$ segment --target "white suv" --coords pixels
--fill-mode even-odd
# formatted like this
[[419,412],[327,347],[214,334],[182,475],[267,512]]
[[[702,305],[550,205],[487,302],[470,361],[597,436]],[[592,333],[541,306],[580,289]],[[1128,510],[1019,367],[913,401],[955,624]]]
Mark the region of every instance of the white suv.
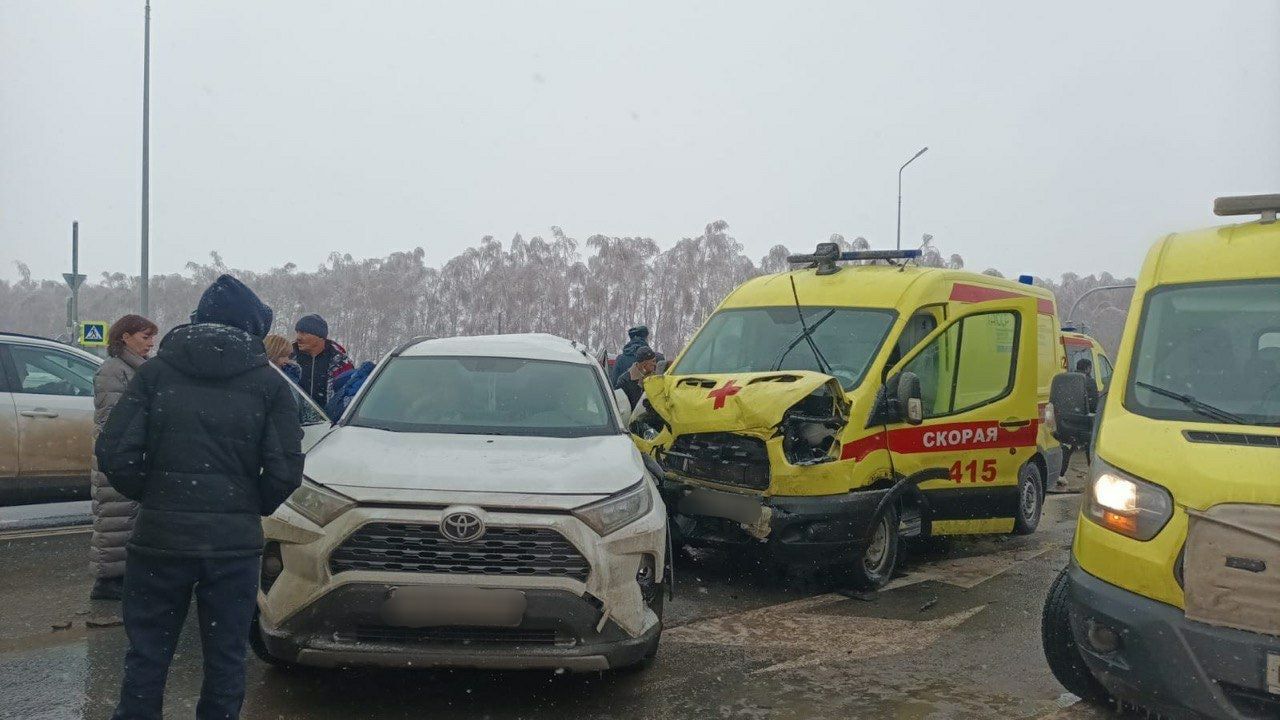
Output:
[[266,537],[258,618],[251,642],[256,653],[268,662],[328,666],[436,666],[526,669],[604,670],[642,663],[656,653],[661,631],[667,539],[666,514],[654,480],[626,432],[618,405],[599,364],[575,343],[549,335],[510,335],[423,340],[387,355],[333,430],[308,451],[304,484],[275,515],[264,520]]

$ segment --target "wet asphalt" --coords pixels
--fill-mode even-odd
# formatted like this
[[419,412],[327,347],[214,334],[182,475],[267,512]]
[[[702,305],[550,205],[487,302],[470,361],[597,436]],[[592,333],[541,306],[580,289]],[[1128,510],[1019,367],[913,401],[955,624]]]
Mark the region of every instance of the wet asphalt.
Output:
[[[817,577],[785,577],[718,554],[681,557],[674,600],[667,605],[666,630],[657,660],[643,672],[587,674],[356,670],[284,671],[270,668],[250,656],[244,718],[771,718],[1034,718],[1072,720],[1109,717],[1109,711],[1077,704],[1051,676],[1040,653],[1040,608],[1050,583],[1067,562],[1079,495],[1050,495],[1039,531],[1028,537],[979,537],[911,548],[902,576],[878,595],[849,597]],[[117,696],[125,638],[114,603],[88,600],[87,532],[43,529],[0,537],[0,718],[108,718]],[[200,684],[200,643],[189,618],[169,680],[165,717],[192,718]]]

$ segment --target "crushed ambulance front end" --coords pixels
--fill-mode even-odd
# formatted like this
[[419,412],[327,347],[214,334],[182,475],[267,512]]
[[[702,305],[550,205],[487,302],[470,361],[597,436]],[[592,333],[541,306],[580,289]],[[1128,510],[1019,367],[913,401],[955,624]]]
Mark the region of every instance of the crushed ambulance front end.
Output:
[[875,474],[868,469],[885,465],[849,462],[841,440],[863,403],[846,394],[835,377],[811,371],[776,371],[732,374],[664,375],[646,379],[645,390],[651,409],[638,415],[631,426],[639,445],[659,462],[665,474],[662,488],[678,541],[697,547],[762,550],[771,557],[789,563],[830,563],[834,557],[854,557],[870,541],[871,529],[891,485],[887,472]]

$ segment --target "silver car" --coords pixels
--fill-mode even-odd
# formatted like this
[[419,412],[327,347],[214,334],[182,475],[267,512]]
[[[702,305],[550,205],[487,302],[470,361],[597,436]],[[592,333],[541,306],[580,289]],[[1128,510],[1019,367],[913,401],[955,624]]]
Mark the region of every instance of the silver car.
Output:
[[88,498],[93,430],[93,377],[102,361],[92,354],[48,339],[12,333],[0,333],[0,504],[15,504]]

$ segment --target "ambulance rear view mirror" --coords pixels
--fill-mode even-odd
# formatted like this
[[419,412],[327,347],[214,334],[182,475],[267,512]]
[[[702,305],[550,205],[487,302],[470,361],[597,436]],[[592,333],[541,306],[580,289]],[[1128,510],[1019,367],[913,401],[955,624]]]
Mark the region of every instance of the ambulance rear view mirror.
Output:
[[1088,442],[1092,434],[1093,416],[1090,411],[1087,384],[1094,381],[1085,374],[1071,372],[1060,374],[1054,377],[1051,385],[1050,398],[1057,427],[1052,435],[1061,442],[1074,446],[1082,446]]
[[913,425],[920,425],[924,418],[920,378],[914,372],[904,371],[892,377],[886,382],[884,398],[887,406],[885,413],[889,422],[903,422]]
[[898,400],[902,415],[902,421],[912,425],[920,425],[923,420],[923,410],[921,384],[918,376],[914,372],[904,371],[898,375]]

